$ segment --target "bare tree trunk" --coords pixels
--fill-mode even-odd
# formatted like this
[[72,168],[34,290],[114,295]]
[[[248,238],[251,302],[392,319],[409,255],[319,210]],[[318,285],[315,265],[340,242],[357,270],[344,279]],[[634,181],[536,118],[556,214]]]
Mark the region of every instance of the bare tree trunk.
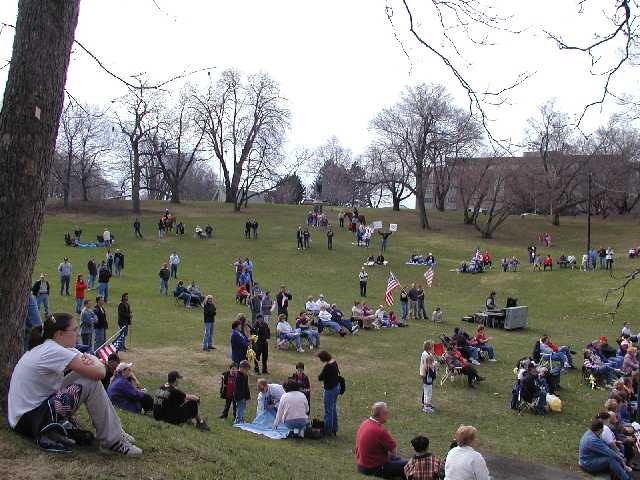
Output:
[[9,381],[14,366],[22,353],[27,300],[42,225],[47,188],[64,97],[64,85],[79,12],[79,0],[20,0],[11,60],[0,117],[0,206],[0,224],[11,227],[0,229],[0,251],[7,253],[0,264],[0,354],[0,405],[5,413]]
[[179,204],[180,202],[180,188],[179,184],[176,182],[170,185],[171,196],[170,203]]
[[425,192],[422,171],[416,171],[416,186],[415,193],[418,216],[419,225],[422,230],[430,229],[430,226],[428,220],[425,203]]
[[400,209],[400,203],[401,203],[400,199],[397,195],[393,194],[392,201],[392,210],[395,211],[399,211]]
[[557,210],[553,213],[552,220],[552,225],[557,226],[561,225],[560,224],[560,215],[558,211]]
[[137,146],[133,148],[132,156],[133,154],[132,190],[131,194],[132,202],[132,208],[134,213],[140,213],[141,209],[140,204],[140,165],[139,152]]

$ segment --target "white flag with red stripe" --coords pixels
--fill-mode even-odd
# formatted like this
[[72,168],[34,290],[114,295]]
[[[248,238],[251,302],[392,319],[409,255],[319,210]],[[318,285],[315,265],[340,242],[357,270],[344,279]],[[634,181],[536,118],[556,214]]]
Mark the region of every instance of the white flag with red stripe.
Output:
[[424,276],[426,280],[426,284],[428,288],[432,287],[432,284],[434,276],[434,272],[432,267],[431,267],[425,272]]

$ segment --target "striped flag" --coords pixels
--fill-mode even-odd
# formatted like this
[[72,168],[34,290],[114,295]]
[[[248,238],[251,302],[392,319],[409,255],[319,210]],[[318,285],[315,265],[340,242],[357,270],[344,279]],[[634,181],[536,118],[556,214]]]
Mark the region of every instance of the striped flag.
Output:
[[122,347],[125,335],[125,331],[123,327],[113,336],[113,341],[109,342],[109,341],[104,344],[95,351],[95,355],[104,363],[106,364],[109,356],[114,353],[117,353]]
[[426,280],[426,283],[427,287],[431,288],[432,286],[433,279],[434,275],[434,272],[432,267],[431,267],[425,272],[424,276]]
[[385,294],[385,298],[386,304],[390,306],[393,305],[393,290],[400,286],[400,285],[396,278],[392,272],[390,272],[389,275]]

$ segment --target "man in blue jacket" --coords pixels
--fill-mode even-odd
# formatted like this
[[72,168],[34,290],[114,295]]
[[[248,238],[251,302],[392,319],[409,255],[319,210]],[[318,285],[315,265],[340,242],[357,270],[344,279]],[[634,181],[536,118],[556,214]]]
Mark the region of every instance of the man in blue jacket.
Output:
[[624,465],[624,458],[620,452],[612,449],[600,438],[603,431],[603,421],[596,419],[592,421],[590,429],[584,433],[581,439],[579,449],[579,465],[586,471],[593,474],[604,473],[612,473],[618,480],[629,480],[629,476],[630,468]]

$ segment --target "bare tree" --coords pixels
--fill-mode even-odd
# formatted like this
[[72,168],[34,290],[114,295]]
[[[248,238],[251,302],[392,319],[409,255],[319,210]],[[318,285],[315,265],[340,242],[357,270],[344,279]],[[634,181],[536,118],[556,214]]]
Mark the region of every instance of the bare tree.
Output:
[[399,145],[385,144],[384,141],[378,140],[368,148],[367,155],[367,168],[375,179],[373,184],[379,186],[381,190],[380,196],[387,194],[391,202],[392,210],[399,211],[401,202],[412,195],[407,185],[410,180],[410,171],[407,165],[406,157],[409,153],[405,142]]
[[414,87],[407,87],[400,100],[397,104],[380,112],[371,123],[371,127],[386,144],[406,147],[407,154],[404,158],[405,165],[413,180],[405,185],[416,199],[419,226],[423,229],[430,229],[425,203],[426,186],[433,170],[433,162],[434,154],[441,141],[441,131],[449,117],[451,100],[444,87],[439,85],[420,84]]
[[203,126],[195,121],[194,114],[189,101],[191,96],[187,89],[181,93],[175,106],[166,109],[162,109],[158,112],[159,120],[155,122],[156,126],[148,132],[145,140],[151,155],[162,174],[164,181],[168,186],[171,193],[170,199],[172,203],[179,203],[181,184],[194,163],[199,160],[203,160],[201,147],[205,133]]
[[[205,132],[205,143],[219,162],[222,169],[226,192],[226,202],[234,204],[236,212],[248,199],[249,185],[257,180],[256,175],[262,175],[271,163],[266,160],[274,158],[274,147],[282,145],[283,138],[288,127],[290,115],[277,83],[264,73],[250,76],[245,79],[238,71],[228,70],[223,73],[215,86],[209,87],[207,91],[193,94],[194,107],[198,111],[197,120]],[[260,157],[266,152],[269,157]]]
[[489,185],[490,169],[494,160],[493,158],[486,157],[482,158],[464,158],[459,160],[458,170],[456,176],[457,182],[456,186],[461,201],[464,218],[464,223],[468,225],[475,225],[476,221],[488,192]]
[[481,215],[477,215],[480,209],[478,200],[477,199],[474,208],[475,219],[473,224],[477,230],[481,233],[482,238],[492,238],[495,232],[508,218],[513,213],[513,209],[508,184],[510,178],[513,174],[509,165],[503,163],[491,165],[486,171],[484,180],[486,187],[483,188],[481,195],[483,204],[486,205],[485,212]]
[[22,352],[27,299],[41,231],[48,182],[60,117],[63,108],[65,80],[79,12],[79,0],[58,1],[20,0],[10,65],[0,115],[0,189],[0,223],[11,228],[0,228],[0,247],[3,252],[12,252],[0,262],[0,326],[3,333],[0,337],[0,406],[6,413],[6,401],[12,370]]

